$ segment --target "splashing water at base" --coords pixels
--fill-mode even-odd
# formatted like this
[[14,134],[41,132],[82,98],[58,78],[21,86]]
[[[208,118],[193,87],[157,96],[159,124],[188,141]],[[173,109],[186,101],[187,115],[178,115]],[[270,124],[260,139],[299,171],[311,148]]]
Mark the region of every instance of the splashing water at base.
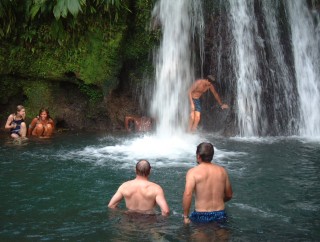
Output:
[[[162,137],[151,135],[145,135],[135,138],[128,138],[117,141],[116,144],[101,147],[93,146],[95,147],[88,146],[82,150],[69,153],[71,157],[75,156],[81,157],[81,161],[87,161],[99,164],[105,164],[106,160],[115,160],[125,166],[132,167],[132,163],[135,163],[137,160],[142,159],[157,161],[157,166],[167,165],[172,166],[183,166],[190,164],[190,160],[195,160],[196,146],[201,142],[205,141],[205,140],[196,135],[186,134],[185,135],[173,136],[169,139]],[[104,140],[104,142],[111,143],[107,140]]]

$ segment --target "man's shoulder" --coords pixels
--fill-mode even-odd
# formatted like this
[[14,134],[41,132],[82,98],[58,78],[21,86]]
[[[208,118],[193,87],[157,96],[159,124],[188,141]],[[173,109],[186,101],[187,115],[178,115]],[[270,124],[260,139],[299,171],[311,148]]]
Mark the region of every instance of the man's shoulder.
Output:
[[133,180],[130,180],[123,182],[120,187],[121,188],[127,187],[132,185],[136,182]]
[[194,166],[196,167],[191,168],[187,171],[187,175],[191,175],[195,173],[199,170],[199,166]]

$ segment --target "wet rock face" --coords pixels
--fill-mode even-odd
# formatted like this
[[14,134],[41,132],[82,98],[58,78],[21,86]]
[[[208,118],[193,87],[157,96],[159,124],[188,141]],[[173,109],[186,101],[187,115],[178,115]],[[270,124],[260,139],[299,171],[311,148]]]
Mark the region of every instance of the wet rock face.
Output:
[[205,53],[204,70],[204,75],[212,74],[216,77],[216,81],[213,83],[223,102],[228,104],[230,108],[226,110],[222,110],[210,92],[202,96],[202,105],[203,109],[200,126],[204,129],[214,132],[218,132],[224,135],[233,135],[236,133],[235,112],[234,108],[235,96],[236,94],[233,81],[235,78],[232,63],[230,59],[233,38],[229,27],[227,17],[228,19],[227,13],[223,11],[217,12],[212,11],[205,14],[205,30],[204,49]]
[[[102,130],[107,131],[120,130],[124,129],[124,119],[126,115],[140,115],[139,106],[129,94],[111,94],[99,102],[91,103],[90,102],[85,94],[81,93],[76,84],[70,83],[64,83],[55,90],[55,102],[52,107],[48,107],[51,115],[54,120],[58,130]],[[10,98],[9,102],[0,106],[0,129],[1,133],[7,133],[8,131],[3,129],[9,114],[14,113],[16,106],[20,104],[25,105],[26,101],[21,92],[19,95]],[[30,112],[28,114],[28,107],[26,107],[27,114],[26,120],[28,126],[32,119]]]

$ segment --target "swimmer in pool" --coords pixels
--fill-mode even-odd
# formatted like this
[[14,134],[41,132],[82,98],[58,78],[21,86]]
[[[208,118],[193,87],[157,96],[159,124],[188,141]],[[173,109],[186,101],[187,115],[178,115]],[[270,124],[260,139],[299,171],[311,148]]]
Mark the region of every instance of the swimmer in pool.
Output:
[[48,109],[42,108],[41,108],[39,112],[39,116],[38,116],[32,120],[31,124],[29,125],[28,134],[30,136],[35,136],[41,138],[48,138],[52,136],[54,129],[54,122],[50,117]]
[[[183,211],[184,223],[188,224],[190,221],[197,223],[219,222],[223,222],[226,220],[225,203],[231,199],[233,194],[231,184],[227,173],[225,169],[217,164],[211,163],[214,153],[214,146],[210,143],[202,143],[197,146],[196,155],[198,166],[190,169],[186,175],[186,182],[183,197]],[[193,193],[195,194],[195,211],[189,216]]]
[[160,207],[162,216],[168,216],[170,211],[165,197],[164,192],[161,186],[148,180],[151,168],[150,163],[146,160],[140,160],[136,165],[136,178],[132,180],[123,183],[118,189],[110,201],[108,205],[109,208],[116,208],[123,198],[125,199],[126,206],[129,211],[134,212],[148,214],[153,214],[155,213],[154,209],[157,204]]
[[5,129],[10,129],[10,131],[11,137],[16,139],[21,137],[21,138],[25,139],[26,137],[27,129],[26,124],[24,119],[25,119],[26,114],[25,109],[22,105],[18,105],[14,114],[10,114],[7,120],[5,125]]

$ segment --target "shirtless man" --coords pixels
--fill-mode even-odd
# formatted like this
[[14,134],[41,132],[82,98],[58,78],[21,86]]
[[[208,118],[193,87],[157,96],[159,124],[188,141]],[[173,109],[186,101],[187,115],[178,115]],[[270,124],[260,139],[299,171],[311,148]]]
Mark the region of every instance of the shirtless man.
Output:
[[127,209],[134,212],[150,214],[154,214],[154,211],[156,204],[160,207],[163,216],[168,216],[170,211],[167,203],[165,197],[163,189],[159,185],[149,181],[148,177],[150,173],[151,167],[147,160],[140,160],[136,165],[136,179],[132,180],[126,182],[121,185],[110,201],[108,205],[109,208],[116,208],[124,197]]
[[190,87],[188,92],[191,109],[191,111],[189,121],[188,131],[190,132],[194,132],[197,128],[200,121],[201,111],[201,103],[200,98],[202,94],[209,90],[210,90],[219,104],[221,108],[221,109],[225,109],[229,108],[227,104],[222,103],[221,99],[220,99],[219,95],[212,84],[209,80],[209,79],[213,81],[216,79],[211,75],[209,75],[207,79],[200,79],[194,82],[192,86]]
[[[231,184],[227,173],[225,169],[217,164],[211,163],[215,149],[211,143],[202,143],[197,146],[196,155],[198,166],[190,169],[186,175],[186,179],[185,190],[183,196],[183,211],[184,223],[190,223],[190,219],[193,222],[204,223],[216,221],[219,222],[223,222],[226,220],[225,205],[224,203],[230,200],[233,194]],[[189,212],[192,200],[193,193],[195,193],[195,210],[189,217]]]

